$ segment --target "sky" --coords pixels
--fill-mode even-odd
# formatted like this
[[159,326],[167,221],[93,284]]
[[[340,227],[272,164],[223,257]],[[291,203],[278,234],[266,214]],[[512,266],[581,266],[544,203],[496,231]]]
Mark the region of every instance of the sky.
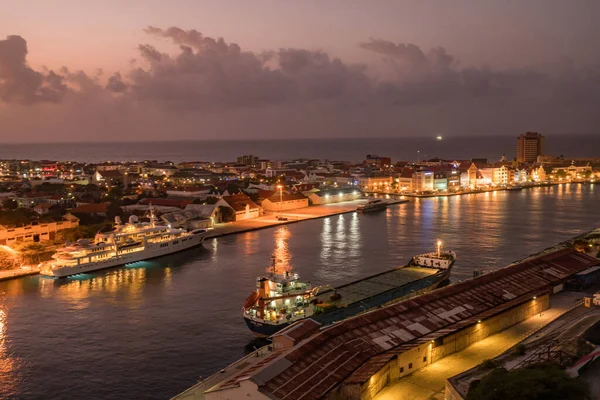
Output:
[[434,135],[516,135],[529,129],[548,133],[596,133],[600,118],[597,108],[600,98],[600,25],[600,2],[593,0],[451,0],[389,0],[270,1],[130,0],[78,1],[72,0],[0,0],[0,142],[220,139],[387,137]]

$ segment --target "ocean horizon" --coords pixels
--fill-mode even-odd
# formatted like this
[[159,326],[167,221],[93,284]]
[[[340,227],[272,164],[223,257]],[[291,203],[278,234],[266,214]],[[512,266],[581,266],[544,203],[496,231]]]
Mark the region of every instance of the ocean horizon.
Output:
[[[187,161],[219,161],[226,162],[235,161],[238,156],[246,154],[253,154],[261,158],[273,160],[287,160],[301,158],[311,158],[359,162],[368,154],[391,157],[393,161],[410,161],[428,159],[436,157],[452,159],[486,158],[491,161],[499,160],[505,154],[510,160],[516,156],[516,135],[494,136],[444,136],[441,141],[433,137],[377,138],[258,139],[237,140],[233,139],[209,140],[135,141],[24,143],[10,143],[0,144],[0,159],[18,159],[72,161],[96,163],[106,161],[138,161],[149,160],[178,162]],[[584,134],[562,135],[546,135],[545,146],[545,153],[557,156],[562,155],[567,158],[596,157],[596,149],[600,148],[600,135]]]

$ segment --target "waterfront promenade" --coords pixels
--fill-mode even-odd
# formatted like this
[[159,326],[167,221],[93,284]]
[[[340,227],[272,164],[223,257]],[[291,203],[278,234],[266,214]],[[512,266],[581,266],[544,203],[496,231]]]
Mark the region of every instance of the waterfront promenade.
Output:
[[575,292],[563,292],[554,296],[550,308],[498,333],[473,344],[461,351],[444,358],[390,384],[375,396],[373,400],[389,400],[393,399],[418,400],[444,400],[444,391],[447,379],[451,378],[480,364],[486,360],[491,360],[508,351],[521,342],[527,342],[531,340],[537,340],[563,326],[569,321],[589,311],[578,303],[583,294]]
[[[275,226],[299,222],[314,219],[322,218],[356,211],[357,207],[365,202],[365,200],[355,200],[338,203],[314,206],[293,210],[285,211],[281,213],[273,212],[257,218],[230,223],[221,224],[217,224],[214,229],[209,232],[207,239],[233,234],[268,228]],[[278,220],[279,215],[286,220]]]
[[19,278],[24,276],[33,275],[39,274],[39,270],[37,268],[25,267],[20,267],[22,268],[4,270],[0,270],[0,281]]

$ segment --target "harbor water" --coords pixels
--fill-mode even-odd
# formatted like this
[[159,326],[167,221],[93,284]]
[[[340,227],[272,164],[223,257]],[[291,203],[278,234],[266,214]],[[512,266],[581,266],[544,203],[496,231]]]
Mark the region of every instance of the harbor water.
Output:
[[364,277],[405,263],[415,254],[433,250],[436,239],[443,239],[445,248],[455,250],[459,256],[452,275],[452,281],[469,279],[474,271],[495,269],[600,225],[600,184],[566,184],[559,186],[434,198],[412,199],[410,203],[393,206],[381,212],[365,214],[351,213],[208,240],[202,247],[154,260],[60,280],[34,276],[0,283],[0,399],[167,399],[239,358],[252,349],[252,334],[247,330],[241,315],[243,302],[255,286],[256,277],[266,272],[273,254],[282,268],[288,268],[314,284],[339,284]]

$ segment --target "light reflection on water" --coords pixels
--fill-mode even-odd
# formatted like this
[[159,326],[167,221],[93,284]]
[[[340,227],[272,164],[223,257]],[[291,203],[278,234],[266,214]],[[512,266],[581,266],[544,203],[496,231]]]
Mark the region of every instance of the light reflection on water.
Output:
[[254,289],[256,277],[265,274],[272,254],[279,260],[278,267],[292,270],[315,284],[340,284],[406,263],[414,254],[433,250],[437,238],[443,239],[445,248],[455,250],[459,257],[452,277],[454,281],[470,278],[474,270],[500,267],[600,224],[599,194],[594,185],[563,185],[515,192],[499,192],[412,200],[381,212],[364,214],[352,213],[209,240],[202,247],[159,259],[115,269],[59,280],[36,277],[0,282],[0,398],[69,399],[100,398],[109,399],[132,398],[162,399],[170,397],[244,354],[244,345],[253,338],[242,321],[240,309],[248,293]]

